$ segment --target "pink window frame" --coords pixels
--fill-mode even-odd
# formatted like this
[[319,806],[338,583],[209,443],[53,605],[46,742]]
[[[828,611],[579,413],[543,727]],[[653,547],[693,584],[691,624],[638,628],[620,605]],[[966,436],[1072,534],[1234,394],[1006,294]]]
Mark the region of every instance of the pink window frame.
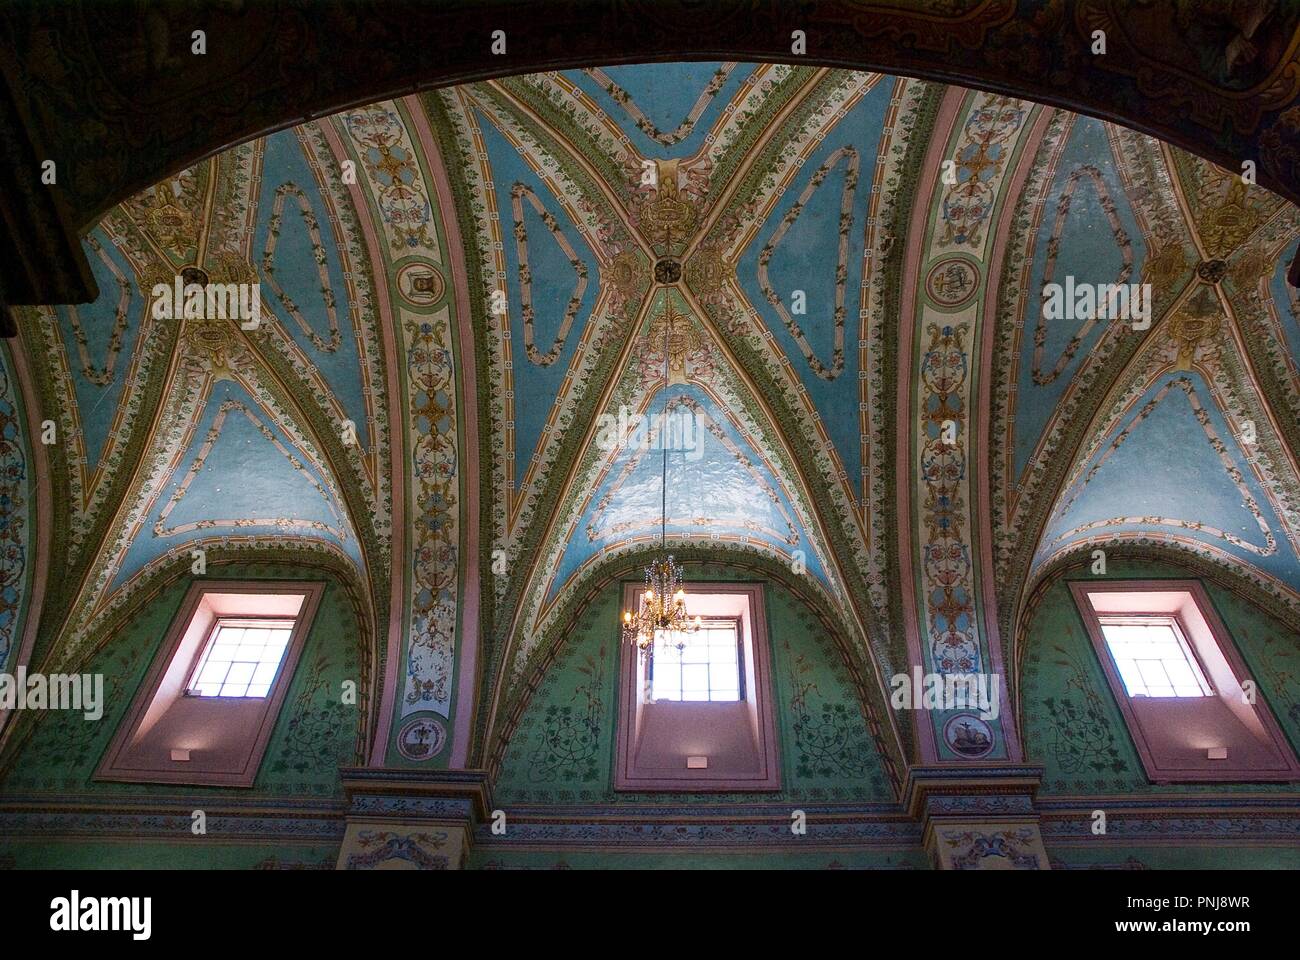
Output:
[[[1287,782],[1300,779],[1300,763],[1284,732],[1278,724],[1201,581],[1197,580],[1111,580],[1095,583],[1075,580],[1069,583],[1074,600],[1148,778],[1154,782]],[[1180,612],[1156,607],[1138,607],[1120,612],[1097,611],[1089,594],[1116,593],[1137,596],[1143,594],[1188,594],[1209,632],[1209,639],[1214,643],[1238,685],[1248,681],[1255,682],[1257,695],[1250,707],[1285,764],[1285,770],[1232,766],[1231,761],[1213,769],[1173,769],[1161,766],[1150,745],[1144,728],[1133,707],[1102,630],[1101,619],[1112,615],[1170,617],[1176,621],[1200,670],[1213,690],[1212,696],[1221,697],[1222,693],[1204,659],[1193,631]],[[1174,711],[1182,698],[1166,698]]]
[[[751,729],[760,766],[753,776],[720,775],[710,770],[682,770],[677,775],[649,774],[635,766],[635,752],[639,738],[638,652],[633,644],[620,641],[621,657],[619,680],[614,789],[623,792],[765,792],[781,790],[781,775],[771,669],[771,643],[766,618],[765,593],[762,583],[747,584],[698,582],[684,584],[688,597],[743,596],[748,609],[747,653],[752,662],[752,682],[742,681],[747,697],[743,704],[753,697],[754,717]],[[623,609],[636,609],[642,587],[639,583],[624,584]],[[728,702],[719,702],[717,706],[734,706]],[[742,621],[740,631],[747,630]]]
[[[93,779],[114,782],[169,783],[209,786],[252,787],[325,589],[324,582],[294,581],[227,581],[205,580],[192,583],[124,719],[120,722]],[[234,745],[242,762],[239,771],[206,770],[199,764],[145,767],[127,766],[121,762],[132,746],[144,720],[159,698],[160,688],[208,595],[247,595],[251,610],[256,604],[255,597],[301,597],[292,634],[273,685],[265,698],[188,697],[184,690],[219,621],[233,619],[258,619],[263,614],[216,613],[186,665],[180,691],[166,698],[169,704],[181,699],[214,705],[241,702],[246,710],[257,715],[254,735]],[[289,619],[281,613],[277,619]]]

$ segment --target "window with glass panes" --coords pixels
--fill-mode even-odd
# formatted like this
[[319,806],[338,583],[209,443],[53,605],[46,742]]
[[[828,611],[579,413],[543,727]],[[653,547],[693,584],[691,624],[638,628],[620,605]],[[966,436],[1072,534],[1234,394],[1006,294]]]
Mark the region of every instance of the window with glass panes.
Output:
[[744,698],[739,622],[735,620],[712,620],[703,622],[700,630],[675,636],[656,638],[650,666],[651,678],[651,700],[656,701],[701,702],[737,702]]
[[1186,698],[1209,696],[1213,693],[1176,619],[1162,616],[1099,617],[1104,639],[1129,697]]
[[186,688],[187,695],[205,697],[264,698],[268,695],[284,656],[294,625],[293,620],[223,619],[217,622]]

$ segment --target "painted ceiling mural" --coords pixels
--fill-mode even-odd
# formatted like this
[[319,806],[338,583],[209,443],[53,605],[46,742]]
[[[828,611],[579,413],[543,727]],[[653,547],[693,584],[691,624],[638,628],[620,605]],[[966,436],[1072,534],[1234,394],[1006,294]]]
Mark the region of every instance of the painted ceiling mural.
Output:
[[[1294,545],[1296,478],[1294,354],[1282,326],[1293,313],[1285,281],[1274,282],[1282,247],[1297,235],[1293,207],[1225,172],[1134,132],[1057,111],[1048,121],[1014,215],[999,295],[1001,323],[993,354],[993,445],[990,470],[1002,630],[1011,630],[1026,579],[1036,580],[1070,555],[1119,545],[1162,547],[1180,556],[1200,558],[1294,611],[1300,577]],[[1152,295],[1147,330],[1128,323],[1075,321],[1054,327],[1043,315],[1042,285],[1062,275],[1093,284],[1150,283]]]
[[20,388],[12,356],[7,349],[0,351],[0,670],[4,670],[17,653],[26,619],[28,592],[33,570],[31,545],[33,537],[34,505],[32,455]]
[[[321,177],[323,140],[294,130],[230,151],[174,178],[111,212],[85,243],[112,281],[112,294],[91,305],[40,311],[28,316],[28,343],[39,342],[37,374],[49,431],[50,485],[56,505],[53,554],[61,559],[47,591],[35,656],[51,664],[78,662],[114,633],[124,616],[166,580],[192,572],[213,576],[240,553],[285,557],[355,574],[353,587],[363,596],[386,590],[388,497],[386,389],[379,383],[379,322],[370,307],[369,268],[356,241],[357,213]],[[252,327],[159,309],[156,283],[170,288],[178,276],[186,283],[262,283],[262,321]],[[366,705],[375,664],[367,663],[358,674]],[[372,625],[356,638],[368,650]],[[338,350],[351,351],[342,364],[330,364]]]
[[[1297,210],[1256,186],[1139,133],[1025,101],[877,74],[772,64],[667,63],[538,74],[469,84],[354,109],[238,146],[178,174],[111,210],[83,242],[102,295],[92,304],[25,310],[21,324],[33,395],[57,436],[47,447],[57,576],[46,596],[33,657],[54,664],[88,655],[127,604],[198,561],[263,551],[344,569],[363,603],[378,750],[392,759],[463,763],[503,731],[581,600],[663,539],[687,560],[747,560],[803,578],[836,630],[853,639],[883,702],[890,675],[917,665],[936,672],[1004,671],[1023,602],[1043,575],[1077,552],[1137,545],[1195,558],[1300,615],[1300,298],[1283,277],[1300,241]],[[10,506],[0,536],[0,665],[16,646],[31,558],[31,452],[12,363],[0,367],[0,494]],[[927,759],[1019,758],[1013,711],[972,734],[945,712],[913,720],[881,706],[897,743]],[[159,314],[156,286],[195,282],[260,284],[257,323]],[[1051,315],[1042,294],[1047,285],[1151,285],[1149,323]]]

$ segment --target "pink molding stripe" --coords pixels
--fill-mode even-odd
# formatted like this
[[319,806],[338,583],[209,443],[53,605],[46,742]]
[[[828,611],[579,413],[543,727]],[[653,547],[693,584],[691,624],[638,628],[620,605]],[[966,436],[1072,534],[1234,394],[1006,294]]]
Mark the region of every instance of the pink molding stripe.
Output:
[[474,345],[467,274],[462,254],[465,249],[454,210],[450,183],[440,151],[436,147],[425,113],[416,96],[405,97],[416,136],[426,157],[436,197],[436,207],[440,213],[452,212],[441,220],[449,250],[448,262],[455,294],[456,313],[453,319],[459,336],[461,387],[460,396],[464,454],[461,462],[464,544],[464,575],[455,668],[458,672],[450,768],[464,767],[467,762],[476,704],[480,623],[480,531],[477,388]]
[[[377,268],[373,286],[375,290],[378,314],[378,327],[384,352],[389,407],[391,525],[390,555],[395,560],[405,557],[406,512],[405,507],[405,430],[395,337],[397,331],[385,275],[381,277]],[[386,663],[382,694],[372,726],[374,731],[367,763],[383,766],[385,746],[389,735],[404,629],[405,600],[409,589],[408,564],[404,562],[390,562],[390,600]],[[376,235],[373,217],[359,216],[359,221],[371,262],[376,268],[386,263],[385,248]],[[331,122],[324,120],[318,124],[338,164],[351,158]],[[367,200],[358,180],[346,187],[357,210],[366,210]],[[373,674],[371,703],[376,702],[372,691],[380,678]]]
[[15,664],[26,663],[34,647],[51,559],[49,554],[52,537],[52,493],[49,464],[45,447],[39,440],[41,429],[41,415],[39,407],[39,395],[34,383],[27,354],[20,338],[15,338],[9,342],[28,425],[29,444],[36,489],[36,524],[33,538],[28,542],[34,545],[33,553],[35,557],[27,609],[24,614],[24,629]]
[[[980,506],[978,570],[983,598],[981,620],[994,674],[999,677],[1005,702],[1011,704],[1000,640],[995,567],[993,557],[993,519],[990,466],[992,393],[992,368],[1000,277],[1019,197],[1033,165],[1038,148],[1051,118],[1051,111],[1041,109],[1025,139],[1019,163],[1004,189],[1008,198],[1001,210],[985,272],[985,294],[977,401],[977,430],[972,445],[978,452],[975,474],[976,494]],[[1000,723],[1009,761],[1020,761],[1023,757],[1014,709],[1001,713],[1007,719]]]
[[[933,171],[933,176],[922,178],[926,185],[914,201],[902,276],[913,278],[913,282],[904,284],[900,306],[899,356],[908,359],[898,365],[896,417],[897,434],[896,464],[907,464],[910,477],[912,431],[914,407],[912,394],[913,358],[916,323],[916,280],[919,276],[924,242],[929,233],[927,223],[936,185],[961,106],[969,91],[949,87],[940,106],[922,170]],[[898,558],[903,621],[910,664],[925,666],[917,615],[917,599],[913,553],[915,547],[912,521],[911,487],[910,481],[895,483],[899,532]],[[934,763],[939,757],[932,724],[917,722],[915,728],[921,760]]]

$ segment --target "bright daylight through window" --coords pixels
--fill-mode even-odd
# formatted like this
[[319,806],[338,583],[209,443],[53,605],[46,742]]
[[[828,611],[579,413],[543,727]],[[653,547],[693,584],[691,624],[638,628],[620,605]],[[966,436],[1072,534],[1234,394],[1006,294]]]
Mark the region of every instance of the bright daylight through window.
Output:
[[735,702],[742,699],[738,626],[735,620],[704,621],[700,631],[673,635],[661,633],[656,636],[651,664],[652,700],[660,701]]
[[294,624],[292,620],[223,620],[217,622],[202,656],[186,688],[190,696],[263,698],[268,695],[285,652]]
[[1176,620],[1171,617],[1150,616],[1146,617],[1103,617],[1100,622],[1107,646],[1130,697],[1181,698],[1209,696],[1213,694]]

